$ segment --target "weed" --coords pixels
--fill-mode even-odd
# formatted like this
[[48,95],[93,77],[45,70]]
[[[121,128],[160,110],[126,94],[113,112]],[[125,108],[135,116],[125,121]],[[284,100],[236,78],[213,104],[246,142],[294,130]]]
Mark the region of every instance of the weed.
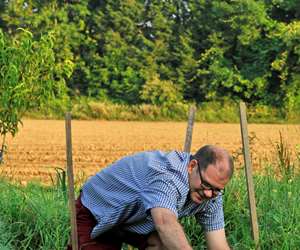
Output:
[[288,180],[290,179],[294,176],[295,168],[294,163],[292,163],[291,158],[292,153],[286,142],[283,137],[281,132],[279,132],[279,135],[280,139],[278,143],[276,143],[275,148],[276,146],[277,160],[277,167],[282,178],[286,179],[284,180]]

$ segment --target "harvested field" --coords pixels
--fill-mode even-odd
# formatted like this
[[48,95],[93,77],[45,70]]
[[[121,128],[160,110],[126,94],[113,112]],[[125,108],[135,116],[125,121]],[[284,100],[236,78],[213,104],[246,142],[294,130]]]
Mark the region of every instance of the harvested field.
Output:
[[[183,122],[138,122],[104,121],[72,121],[73,161],[78,183],[120,157],[140,151],[160,149],[161,150],[182,150],[184,143],[187,123]],[[55,176],[55,167],[65,168],[65,126],[64,121],[44,120],[25,120],[16,137],[7,139],[8,151],[0,168],[1,172],[11,178],[25,183],[29,180],[40,180],[46,183],[52,182],[50,176]],[[300,145],[300,125],[266,125],[250,124],[248,128],[250,136],[252,159],[255,172],[259,170],[264,161],[274,161],[275,144],[279,142],[279,131],[290,148],[295,152],[296,147]],[[192,153],[205,144],[214,144],[222,146],[229,150],[236,157],[236,165],[240,166],[242,158],[241,153],[241,140],[239,124],[215,124],[195,123],[193,134]]]

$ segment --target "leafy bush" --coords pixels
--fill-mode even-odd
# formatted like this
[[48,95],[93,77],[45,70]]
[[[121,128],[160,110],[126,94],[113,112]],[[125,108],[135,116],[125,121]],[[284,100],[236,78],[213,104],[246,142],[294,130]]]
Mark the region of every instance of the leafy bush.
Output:
[[[41,37],[40,40],[35,41],[32,34],[26,30],[22,30],[18,39],[9,40],[0,29],[0,134],[2,138],[2,144],[0,148],[0,162],[1,164],[3,152],[5,148],[5,140],[7,133],[13,136],[17,133],[19,124],[21,123],[24,113],[30,109],[38,109],[47,103],[51,101],[51,109],[61,109],[62,103],[68,101],[67,89],[64,78],[71,77],[73,64],[69,61],[60,64],[56,63],[53,49],[54,37],[50,34]],[[58,103],[54,100],[57,98],[59,99]]]
[[13,136],[16,133],[23,114],[30,109],[40,107],[51,100],[53,101],[56,98],[67,98],[67,90],[64,78],[72,74],[72,62],[65,62],[65,64],[56,64],[53,49],[54,38],[50,34],[46,36],[42,36],[39,41],[34,41],[30,32],[22,30],[19,40],[9,41],[0,29],[0,66],[1,70],[0,79],[0,133],[3,135],[10,132]]
[[173,81],[168,81],[160,80],[157,74],[154,77],[149,80],[144,84],[140,94],[141,99],[147,103],[154,104],[152,105],[166,106],[174,104],[182,101],[182,97],[178,88],[178,87],[171,82]]

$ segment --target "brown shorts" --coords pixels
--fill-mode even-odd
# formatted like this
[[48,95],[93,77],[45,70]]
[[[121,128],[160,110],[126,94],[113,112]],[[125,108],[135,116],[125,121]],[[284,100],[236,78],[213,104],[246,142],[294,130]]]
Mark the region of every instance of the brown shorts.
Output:
[[[97,222],[94,217],[88,209],[84,207],[79,196],[76,202],[76,210],[77,228],[78,238],[79,250],[119,250],[122,248],[122,244],[125,243],[129,244],[141,250],[145,249],[147,245],[147,235],[141,235],[122,230],[117,227],[113,229],[102,234],[95,239],[91,239],[90,236],[92,229],[96,226]],[[67,247],[67,250],[72,250],[72,246],[70,242]]]

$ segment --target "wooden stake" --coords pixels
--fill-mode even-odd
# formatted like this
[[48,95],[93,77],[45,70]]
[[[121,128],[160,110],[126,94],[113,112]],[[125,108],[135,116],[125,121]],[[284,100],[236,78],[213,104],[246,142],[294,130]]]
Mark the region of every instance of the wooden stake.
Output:
[[77,226],[76,221],[75,197],[74,194],[74,180],[73,169],[72,150],[72,146],[71,125],[71,115],[70,113],[66,113],[65,119],[66,137],[66,149],[67,165],[68,187],[69,208],[70,210],[71,231],[72,243],[72,250],[78,250]]
[[188,152],[189,153],[191,149],[192,136],[193,130],[194,120],[195,116],[196,108],[195,106],[191,106],[190,110],[189,111],[188,125],[187,126],[185,142],[184,147],[184,152]]
[[259,232],[257,219],[256,206],[254,189],[252,173],[252,167],[250,157],[249,141],[248,136],[247,122],[246,111],[246,106],[244,102],[240,102],[240,120],[241,132],[243,144],[244,159],[245,165],[245,170],[247,183],[248,199],[250,210],[251,223],[252,233],[252,237],[255,243],[257,248],[259,248]]

